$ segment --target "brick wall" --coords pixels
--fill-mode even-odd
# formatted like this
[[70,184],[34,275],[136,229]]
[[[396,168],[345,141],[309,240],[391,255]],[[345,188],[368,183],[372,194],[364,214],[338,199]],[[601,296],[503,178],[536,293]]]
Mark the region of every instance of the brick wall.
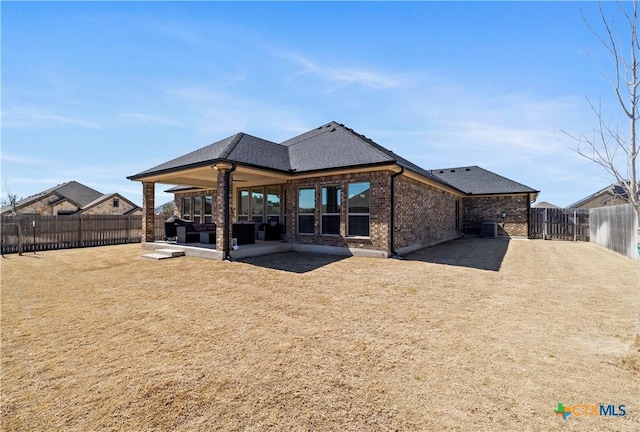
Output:
[[460,232],[456,228],[456,200],[462,200],[454,195],[405,176],[397,176],[396,181],[396,199],[394,245],[396,249],[414,245],[427,245],[450,239],[456,236]]
[[113,203],[114,198],[110,198],[86,211],[84,214],[95,215],[117,215],[124,214],[133,209],[133,206],[124,200],[118,197],[116,197],[119,201],[119,206],[114,208]]
[[[528,235],[527,214],[528,208],[527,201],[528,197],[526,195],[486,197],[472,197],[464,198],[463,203],[464,213],[464,232],[471,234],[479,234],[482,222],[498,222],[498,235],[505,236],[521,236],[525,237]],[[503,220],[501,216],[502,211],[506,213],[506,218]]]
[[[389,224],[391,212],[390,193],[391,185],[390,181],[391,171],[377,171],[375,172],[334,175],[289,181],[285,186],[287,199],[285,209],[287,217],[287,225],[286,229],[288,241],[294,243],[367,249],[390,252],[390,229]],[[370,234],[368,238],[362,237],[348,237],[347,232],[348,201],[347,190],[347,184],[358,182],[370,182]],[[340,186],[342,190],[340,222],[340,235],[321,235],[321,213],[322,209],[321,192],[323,186]],[[298,188],[314,188],[316,201],[314,230],[314,234],[298,234],[297,220],[298,200]]]

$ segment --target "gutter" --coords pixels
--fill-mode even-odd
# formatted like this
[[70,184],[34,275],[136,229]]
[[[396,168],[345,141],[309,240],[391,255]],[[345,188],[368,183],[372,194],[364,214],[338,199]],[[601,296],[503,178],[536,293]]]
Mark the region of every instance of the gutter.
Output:
[[224,224],[226,229],[224,235],[223,248],[223,252],[224,260],[231,261],[229,239],[232,232],[231,230],[230,215],[230,194],[231,190],[230,185],[231,174],[235,171],[237,167],[235,163],[231,162],[232,168],[225,172],[225,199],[224,220]]
[[396,231],[395,222],[395,178],[400,175],[404,173],[405,169],[403,165],[399,165],[401,169],[399,172],[392,174],[391,179],[391,230],[390,235],[391,249],[392,257],[402,258],[395,249],[394,245],[395,239],[395,229]]

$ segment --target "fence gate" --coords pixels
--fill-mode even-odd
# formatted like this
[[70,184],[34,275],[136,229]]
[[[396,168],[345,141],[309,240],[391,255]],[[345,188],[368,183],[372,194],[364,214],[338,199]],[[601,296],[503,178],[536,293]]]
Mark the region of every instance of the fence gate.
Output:
[[589,241],[589,213],[588,209],[566,209],[538,208],[530,208],[530,233],[532,239],[575,241]]

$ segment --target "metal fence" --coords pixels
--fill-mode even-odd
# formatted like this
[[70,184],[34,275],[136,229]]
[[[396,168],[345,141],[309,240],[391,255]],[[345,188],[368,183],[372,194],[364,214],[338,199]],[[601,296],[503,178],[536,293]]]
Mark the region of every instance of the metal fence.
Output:
[[[18,253],[21,239],[24,252],[30,252],[59,249],[111,245],[142,242],[142,215],[94,215],[68,216],[16,215],[18,216],[2,216],[0,220],[0,236],[2,253]],[[164,239],[164,224],[165,216],[156,214],[155,225],[155,240]]]
[[625,204],[623,205],[611,206],[591,209],[589,210],[590,224],[590,237],[591,241],[616,252],[635,260],[638,259],[638,250],[636,230],[637,224],[637,216],[632,204]]

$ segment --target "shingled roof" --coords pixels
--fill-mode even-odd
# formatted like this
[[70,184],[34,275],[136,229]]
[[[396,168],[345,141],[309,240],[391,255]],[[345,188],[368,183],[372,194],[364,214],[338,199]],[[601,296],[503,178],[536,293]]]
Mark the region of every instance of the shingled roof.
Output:
[[[58,185],[28,197],[16,202],[16,208],[20,208],[47,196],[57,196],[59,200],[68,200],[74,204],[81,208],[95,200],[103,195],[102,193],[95,190],[76,181],[70,181]],[[8,205],[0,210],[3,213],[12,209]]]
[[468,167],[462,167],[431,170],[431,173],[444,181],[469,195],[511,194],[528,193],[535,193],[539,192],[529,187],[484,169],[477,166],[470,166]]
[[[390,164],[395,164],[445,186],[470,194],[521,193],[538,192],[533,189],[477,167],[457,168],[442,170],[426,170],[403,158],[366,137],[339,123],[333,121],[282,142],[280,144],[242,133],[237,134],[127,178],[135,180],[154,175],[211,165],[217,162],[225,161],[247,166],[263,168],[275,171],[299,174],[309,172]],[[456,169],[463,171],[455,174]]]
[[209,145],[149,169],[130,177],[132,179],[154,174],[204,166],[220,161],[231,161],[252,166],[259,166],[280,171],[290,171],[289,155],[287,149],[279,144],[243,133],[238,133]]

